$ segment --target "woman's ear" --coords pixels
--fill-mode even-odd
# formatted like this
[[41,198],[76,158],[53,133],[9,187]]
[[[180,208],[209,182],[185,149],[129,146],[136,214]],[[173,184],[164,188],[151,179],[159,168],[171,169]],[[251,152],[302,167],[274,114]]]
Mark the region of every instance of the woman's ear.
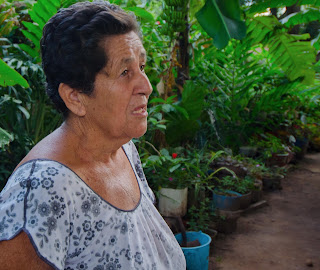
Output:
[[78,116],[83,116],[86,114],[86,110],[84,105],[83,102],[82,93],[81,93],[77,90],[64,83],[60,83],[58,90],[60,95],[66,106],[71,112]]

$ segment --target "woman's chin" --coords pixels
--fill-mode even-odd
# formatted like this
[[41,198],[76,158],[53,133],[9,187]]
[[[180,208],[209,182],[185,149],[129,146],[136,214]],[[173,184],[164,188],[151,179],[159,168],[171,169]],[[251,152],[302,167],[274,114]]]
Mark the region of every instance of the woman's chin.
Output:
[[134,126],[134,129],[132,133],[132,137],[134,138],[138,138],[142,136],[146,133],[147,129],[147,123],[143,124],[141,124],[136,126],[135,128]]
[[134,138],[138,138],[142,136],[146,133],[147,129],[147,127],[143,128],[142,128],[136,131],[134,136],[132,137]]

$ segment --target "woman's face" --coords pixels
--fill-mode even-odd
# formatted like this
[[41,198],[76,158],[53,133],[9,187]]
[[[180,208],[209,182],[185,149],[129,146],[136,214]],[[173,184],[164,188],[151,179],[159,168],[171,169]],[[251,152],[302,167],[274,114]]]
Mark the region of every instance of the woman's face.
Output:
[[108,63],[96,76],[93,92],[91,96],[86,97],[86,114],[90,127],[113,139],[122,139],[129,140],[133,138],[142,136],[147,131],[147,104],[149,96],[153,90],[147,76],[144,71],[144,67],[146,63],[146,52],[139,38],[136,33],[131,32],[126,34],[109,37],[102,44],[106,54]]

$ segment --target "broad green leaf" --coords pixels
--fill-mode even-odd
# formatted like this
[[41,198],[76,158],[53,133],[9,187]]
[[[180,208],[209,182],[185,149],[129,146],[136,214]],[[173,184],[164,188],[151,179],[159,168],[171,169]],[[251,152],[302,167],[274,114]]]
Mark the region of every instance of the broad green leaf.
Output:
[[245,37],[246,33],[246,27],[244,22],[240,20],[240,8],[239,1],[237,0],[221,1],[223,0],[207,0],[203,8],[196,13],[196,17],[198,21],[203,28],[213,39],[213,43],[217,48],[221,49],[225,47],[228,43],[231,38],[241,39]]
[[152,14],[144,9],[139,7],[127,7],[123,9],[134,12],[136,16],[141,18],[143,20],[147,22],[151,22],[151,23],[155,21],[155,20]]
[[5,130],[0,127],[0,149],[4,147],[4,146],[9,144],[10,142],[14,140],[14,136]]
[[24,87],[29,87],[29,85],[27,81],[16,71],[10,67],[1,59],[0,60],[0,85],[3,86],[12,86],[18,84]]

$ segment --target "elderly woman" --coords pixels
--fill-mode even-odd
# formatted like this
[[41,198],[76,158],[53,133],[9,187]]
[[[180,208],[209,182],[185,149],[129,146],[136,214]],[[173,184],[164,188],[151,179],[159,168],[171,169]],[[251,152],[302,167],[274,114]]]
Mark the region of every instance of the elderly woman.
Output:
[[47,80],[47,92],[52,101],[63,114],[65,119],[63,125],[38,143],[20,163],[10,178],[0,197],[0,269],[86,269],[90,270],[115,269],[169,269],[178,270],[186,268],[184,256],[172,233],[153,205],[154,196],[148,185],[143,173],[137,150],[130,139],[144,135],[147,128],[147,101],[153,89],[144,70],[146,62],[146,52],[141,42],[139,29],[135,19],[116,6],[105,3],[85,3],[76,4],[57,13],[45,26],[41,43],[43,65]]

